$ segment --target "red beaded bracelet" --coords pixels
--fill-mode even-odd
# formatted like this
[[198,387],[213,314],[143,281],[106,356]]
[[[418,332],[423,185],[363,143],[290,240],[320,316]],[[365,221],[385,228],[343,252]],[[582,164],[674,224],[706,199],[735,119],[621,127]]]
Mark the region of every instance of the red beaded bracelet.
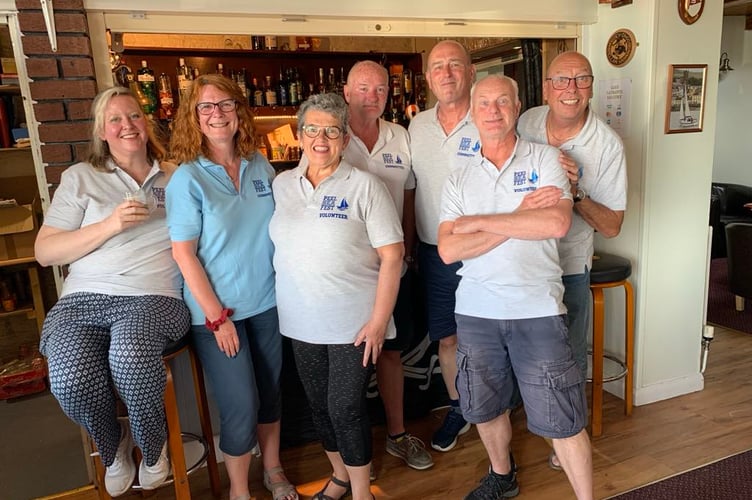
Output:
[[218,331],[220,326],[226,322],[228,318],[232,316],[234,312],[231,308],[223,308],[220,317],[214,321],[210,321],[207,316],[205,319],[205,325],[207,329],[214,332]]

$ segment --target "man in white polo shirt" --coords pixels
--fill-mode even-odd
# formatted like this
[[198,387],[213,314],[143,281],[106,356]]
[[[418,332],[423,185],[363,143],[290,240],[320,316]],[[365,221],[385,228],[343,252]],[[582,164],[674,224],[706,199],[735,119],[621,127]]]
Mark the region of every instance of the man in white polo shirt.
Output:
[[587,412],[584,378],[575,361],[567,335],[557,240],[566,234],[571,224],[572,204],[567,176],[559,164],[557,149],[525,141],[514,134],[520,106],[516,81],[502,75],[489,75],[477,83],[471,93],[471,114],[482,141],[481,155],[471,163],[450,173],[442,194],[438,246],[440,257],[447,263],[463,261],[456,302],[458,386],[462,414],[467,421],[475,423],[492,465],[478,486],[466,496],[465,500],[493,500],[517,496],[519,489],[509,454],[512,431],[509,415],[514,403],[516,377],[527,414],[528,430],[551,440],[579,500],[593,499],[591,448],[586,430]]
[[[444,264],[439,257],[437,249],[441,192],[445,181],[452,171],[465,165],[479,154],[478,132],[469,115],[470,105],[470,89],[476,75],[468,51],[456,41],[444,40],[434,46],[427,59],[426,82],[438,101],[434,107],[415,116],[409,127],[413,165],[416,178],[415,218],[419,241],[418,250],[419,273],[425,292],[429,339],[439,342],[438,353],[441,372],[449,396],[450,408],[441,427],[434,434],[431,445],[436,451],[449,451],[457,444],[458,436],[468,431],[470,426],[463,417],[459,407],[459,398],[455,384],[457,372],[456,356],[457,340],[454,313],[455,293],[459,280],[457,272],[461,265],[459,262],[449,265]],[[412,250],[406,246],[406,255]]]

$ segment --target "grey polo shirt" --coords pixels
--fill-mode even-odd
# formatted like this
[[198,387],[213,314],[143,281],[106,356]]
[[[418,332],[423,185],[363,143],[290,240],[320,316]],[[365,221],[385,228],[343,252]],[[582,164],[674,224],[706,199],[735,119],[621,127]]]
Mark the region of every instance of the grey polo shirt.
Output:
[[[586,121],[582,130],[573,138],[562,145],[560,149],[576,161],[581,171],[579,183],[592,199],[614,211],[626,210],[627,200],[627,178],[626,159],[621,138],[590,109]],[[564,275],[580,274],[592,265],[594,230],[575,210],[572,219],[572,225],[567,235],[560,240],[560,257]],[[542,144],[547,144],[546,119],[550,108],[546,105],[527,110],[518,120],[518,131],[523,138]]]
[[409,126],[413,167],[416,179],[416,197],[415,206],[417,233],[422,242],[437,245],[438,239],[439,213],[443,186],[450,173],[474,161],[480,155],[480,144],[478,132],[468,113],[449,134],[445,134],[437,116],[438,105],[415,116]]
[[[273,188],[276,205],[270,224],[270,235],[275,246],[274,263],[276,274],[276,293],[281,333],[287,337],[313,344],[352,344],[360,330],[370,318],[375,300],[380,263],[376,248],[403,241],[402,229],[392,199],[381,181],[371,174],[342,161],[336,170],[315,188],[305,177],[306,167],[299,166],[276,177]],[[396,332],[394,324],[390,318],[386,338],[394,338]]]

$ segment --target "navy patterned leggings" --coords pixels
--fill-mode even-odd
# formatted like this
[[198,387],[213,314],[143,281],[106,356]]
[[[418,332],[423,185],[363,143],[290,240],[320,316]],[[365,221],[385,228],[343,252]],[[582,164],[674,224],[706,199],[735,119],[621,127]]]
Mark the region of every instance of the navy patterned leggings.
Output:
[[369,362],[367,367],[362,366],[365,343],[356,348],[352,344],[332,345],[318,345],[292,340],[292,346],[297,368],[312,411],[313,422],[321,438],[324,449],[329,452],[339,452],[345,465],[358,467],[369,464],[372,456],[372,437],[366,402],[366,391],[373,369],[373,364]]
[[95,443],[105,466],[113,464],[120,438],[120,426],[116,417],[116,397],[120,397],[127,408],[134,440],[142,451],[147,465],[155,465],[166,438],[166,430],[163,401],[166,376],[161,354],[168,341],[180,339],[188,330],[191,316],[182,300],[158,295],[121,296],[87,293],[75,293],[62,297],[49,313],[44,323],[39,350],[47,357],[51,390],[63,410],[71,419],[84,427]]

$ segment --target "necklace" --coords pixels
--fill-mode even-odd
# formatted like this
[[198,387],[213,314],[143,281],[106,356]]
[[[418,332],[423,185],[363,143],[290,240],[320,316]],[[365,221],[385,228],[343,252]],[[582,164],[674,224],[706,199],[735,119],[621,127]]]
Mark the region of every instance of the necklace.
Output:
[[548,142],[552,145],[556,146],[560,146],[575,137],[579,131],[579,130],[573,134],[572,134],[567,137],[560,137],[555,134],[552,129],[549,121],[547,118],[546,123],[546,130],[548,138]]

